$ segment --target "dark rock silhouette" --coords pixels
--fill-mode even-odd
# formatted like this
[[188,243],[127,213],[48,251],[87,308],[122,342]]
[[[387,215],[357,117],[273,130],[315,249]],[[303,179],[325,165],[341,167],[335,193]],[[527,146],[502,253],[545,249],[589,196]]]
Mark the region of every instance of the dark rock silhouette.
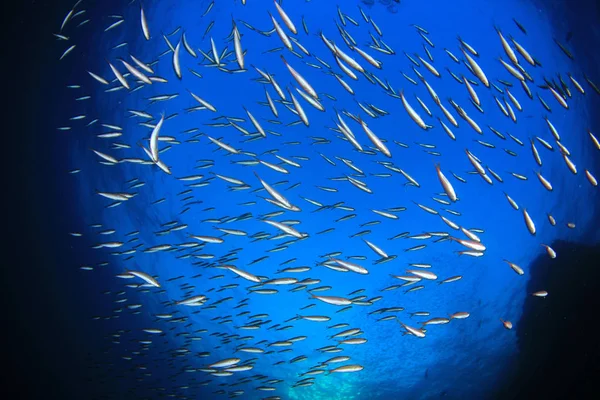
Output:
[[513,368],[506,378],[505,383],[495,399],[524,399],[543,398],[547,399],[588,398],[594,393],[598,394],[597,373],[600,369],[600,344],[596,332],[600,299],[598,291],[600,279],[600,245],[590,246],[559,241],[551,245],[558,254],[557,259],[551,259],[544,254],[535,260],[530,267],[532,277],[527,288],[528,294],[544,289],[550,294],[545,298],[540,298],[529,295],[524,303],[522,318],[516,325],[518,340],[519,354],[513,363]]

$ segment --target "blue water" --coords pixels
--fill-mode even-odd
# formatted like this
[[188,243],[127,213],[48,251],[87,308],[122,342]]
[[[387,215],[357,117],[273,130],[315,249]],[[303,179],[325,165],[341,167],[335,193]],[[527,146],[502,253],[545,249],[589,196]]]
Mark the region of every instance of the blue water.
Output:
[[[77,47],[58,64],[63,72],[53,84],[63,101],[54,104],[56,127],[72,128],[47,134],[59,135],[67,170],[60,172],[75,190],[68,194],[67,232],[81,232],[81,237],[69,237],[72,265],[64,266],[68,279],[85,286],[85,299],[76,307],[87,317],[83,332],[93,332],[92,377],[101,370],[106,381],[98,397],[119,387],[136,398],[158,398],[158,388],[182,398],[217,398],[242,390],[245,399],[279,396],[286,399],[486,398],[494,394],[518,348],[515,330],[505,330],[500,318],[518,324],[527,295],[528,265],[558,239],[593,245],[599,241],[596,221],[597,188],[588,183],[584,171],[600,176],[597,150],[586,131],[592,130],[597,96],[583,74],[600,83],[598,71],[583,45],[564,41],[568,28],[553,23],[549,10],[528,2],[429,1],[426,8],[421,2],[344,2],[339,9],[359,24],[345,26],[360,48],[384,64],[380,71],[346,47],[334,22],[339,20],[336,1],[283,1],[283,7],[298,29],[298,35],[290,35],[271,1],[218,1],[204,18],[209,1],[144,1],[152,39],[143,39],[137,2],[81,3],[86,12],[69,22],[62,33],[71,39],[54,45],[58,58],[72,42]],[[481,54],[476,60],[492,83],[504,89],[498,78],[512,83],[511,92],[522,104],[516,123],[501,113],[493,97],[505,96],[477,84],[483,114],[471,105],[465,85],[457,84],[446,69],[479,82],[463,64],[457,64],[444,51],[445,47],[462,60],[458,35]],[[400,101],[360,74],[356,81],[343,74],[318,34],[321,33],[399,93],[400,91],[433,129],[422,131],[406,113]],[[463,239],[464,235],[418,207],[415,202],[438,210],[445,217],[466,228],[484,230],[485,256],[476,258],[456,253],[466,248],[450,241],[390,239],[399,233],[447,232]],[[359,115],[386,144],[393,157],[359,153],[333,129],[337,110]],[[507,60],[494,26],[513,37],[543,65],[533,68],[517,55],[534,82],[528,82],[534,98],[528,96],[497,59]],[[201,51],[210,54],[210,37],[220,52],[234,43],[224,40],[232,31],[232,17],[241,33],[247,71],[230,74],[201,62]],[[310,236],[300,241],[273,237],[281,232],[261,221],[265,214],[282,210],[263,199],[270,197],[254,174],[256,173],[302,210],[286,212],[274,221],[300,220],[294,227]],[[169,82],[146,85],[139,90],[105,92],[119,86],[106,61],[127,72],[118,59],[139,58]],[[90,149],[121,158],[148,158],[138,143],[147,147],[152,127],[161,116],[178,115],[165,121],[160,134],[175,142],[159,141],[160,158],[173,172],[165,175],[157,166],[123,162],[104,166]],[[279,100],[272,85],[259,82],[261,77],[252,66],[273,75],[288,97],[289,87],[306,112],[311,126],[287,125],[299,119],[278,102],[276,119],[265,104],[265,90]],[[305,290],[289,291],[298,285],[266,286],[280,292],[265,296],[247,291],[253,284],[218,266],[225,264],[268,278],[320,279]],[[460,274],[463,279],[443,285],[424,280],[422,290],[404,293],[415,285],[386,292],[383,288],[404,283],[390,276],[403,275],[413,262],[430,264],[439,281]],[[427,326],[426,338],[406,335],[396,320],[376,321],[389,313],[368,314],[380,308],[403,307],[397,319],[412,327],[432,317],[446,317],[462,310],[470,313],[470,318]],[[314,385],[292,388],[300,375],[334,355],[351,357],[345,364],[361,364],[365,370],[348,373],[314,375]],[[412,64],[404,53],[427,60],[424,44],[435,59],[431,63],[441,73],[441,79],[422,67],[417,68],[460,124],[452,126],[412,70]],[[369,306],[355,305],[340,314],[340,308],[311,299],[307,289],[332,286],[318,295],[355,297],[349,293],[362,288],[366,301],[377,296],[383,297]],[[271,31],[270,11],[289,35],[294,36],[311,54],[300,59],[286,49],[275,32],[268,37],[246,28],[242,20],[262,31]],[[341,353],[320,353],[317,349],[337,343],[330,337],[339,331],[327,327],[347,322],[348,328],[361,328],[365,345],[340,345]],[[326,112],[316,110],[295,92],[297,86],[279,56],[282,55],[314,87]],[[353,260],[369,270],[368,276],[318,266],[327,253],[341,252],[340,258],[365,255],[365,260]],[[251,140],[233,127],[211,127],[218,116],[245,118],[238,124],[253,134],[255,131],[244,109],[250,110],[267,132],[266,138]],[[230,356],[252,364],[254,369],[220,378],[198,370]],[[544,77],[565,80],[572,94],[565,111],[548,91],[538,88]],[[163,32],[175,47],[183,33],[198,55],[195,59],[181,45],[180,58],[183,78],[176,78]],[[228,154],[211,143],[205,135],[289,170],[285,175],[264,165],[243,165],[236,162],[256,159],[248,154]],[[493,185],[470,173],[474,170],[465,153],[466,148],[504,179],[500,182],[491,177]],[[446,207],[431,198],[446,199],[434,166],[438,163],[449,178],[460,200]],[[126,287],[143,281],[116,277],[128,270],[144,271],[158,279],[162,288]],[[579,172],[575,175],[567,168],[544,117],[555,125]],[[225,242],[192,249],[177,245],[194,241],[189,235],[221,236]],[[479,124],[484,134],[478,135],[450,106],[451,97]],[[136,193],[136,196],[115,207],[95,191]],[[537,167],[528,141],[536,135],[552,144],[553,152],[536,142],[544,166]],[[342,116],[365,150],[374,148],[357,122]],[[174,303],[192,295],[207,295],[204,307],[177,306]],[[316,55],[353,87],[351,96],[312,55]],[[185,110],[198,105],[188,90],[214,105],[218,112]],[[369,48],[371,33],[395,51],[393,56]],[[252,321],[249,316],[268,313],[268,322],[255,330],[239,329]],[[421,187],[407,185],[407,178],[382,166],[385,161],[407,172]],[[268,344],[298,336],[308,336],[289,348],[269,347]],[[115,130],[100,124],[122,126],[123,136],[105,140],[96,135]],[[397,258],[385,263],[365,243],[362,238]],[[331,322],[291,320],[299,314],[331,316]],[[371,104],[387,112],[373,119],[356,103]],[[526,228],[521,210],[525,207],[538,228],[535,237]],[[240,345],[263,347],[270,355],[235,352]],[[240,191],[213,174],[235,178],[250,186]],[[165,235],[157,235],[171,220],[188,227]],[[344,179],[348,175],[365,182],[373,194],[365,193]],[[371,211],[406,206],[391,220]],[[91,249],[99,243],[117,240],[126,244],[116,249]],[[331,207],[318,211],[305,197],[328,206],[341,203],[355,211]],[[156,313],[188,318],[181,324],[155,318]],[[311,266],[307,273],[276,273],[286,267]],[[412,24],[424,27],[435,47],[428,46]],[[382,31],[383,37],[360,16],[359,5]],[[179,94],[170,100],[152,104],[146,99],[165,94]],[[566,77],[569,72],[586,89],[583,97]],[[575,54],[570,61],[552,39],[556,38]],[[111,80],[109,87],[91,79],[86,70]],[[223,235],[217,228],[247,231],[248,236]],[[552,183],[553,191],[543,188],[535,174],[539,172]],[[153,120],[132,117],[129,109],[151,113]],[[518,264],[526,271],[519,277],[503,260]],[[147,253],[148,248],[164,244],[173,246],[167,251]],[[281,163],[273,154],[298,162],[299,168]],[[418,96],[435,115],[429,118],[414,96]],[[456,141],[443,131],[438,117],[455,133]],[[176,178],[202,174],[202,181],[188,182]],[[516,212],[505,199],[505,192],[521,206]],[[238,69],[234,54],[227,59],[227,69]],[[126,22],[104,33],[121,14]],[[238,222],[225,221],[251,212],[252,218]],[[249,237],[263,231],[272,237],[263,241]],[[429,311],[430,317],[410,317],[410,312]],[[165,331],[161,336],[143,332],[148,327]],[[537,92],[552,109],[548,112],[535,97]],[[507,137],[502,141],[487,126],[495,128]],[[362,175],[345,165],[342,158],[364,172]],[[275,392],[255,390],[260,386],[275,386]],[[335,221],[351,213],[357,217],[342,222]],[[513,17],[527,29],[526,35],[513,22]],[[414,85],[402,76],[401,71],[420,83]],[[413,246],[426,244],[426,249],[407,252]],[[598,35],[586,38],[589,46],[598,41]],[[190,183],[206,182],[204,187],[190,188]],[[550,213],[557,221],[556,227],[547,222]],[[476,142],[477,139],[494,145],[491,149]],[[277,384],[265,384],[270,378],[283,380]],[[303,354],[308,360],[288,363]],[[509,173],[526,175],[522,182]],[[284,241],[289,247],[273,252]],[[366,229],[368,235],[349,237]],[[225,285],[238,284],[235,288],[220,290]],[[113,228],[111,236],[98,233]],[[508,133],[525,143],[521,147]],[[308,304],[316,304],[309,310],[300,309]]]

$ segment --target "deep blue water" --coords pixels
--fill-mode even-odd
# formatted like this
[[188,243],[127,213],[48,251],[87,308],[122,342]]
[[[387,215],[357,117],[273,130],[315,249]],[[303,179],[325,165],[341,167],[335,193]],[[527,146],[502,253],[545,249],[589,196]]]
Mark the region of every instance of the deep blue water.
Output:
[[[522,325],[527,327],[536,312],[551,315],[546,303],[557,300],[543,269],[553,265],[570,276],[582,273],[565,269],[583,266],[590,250],[573,252],[556,241],[576,246],[598,246],[598,193],[584,173],[600,176],[599,152],[587,132],[598,133],[596,111],[600,98],[584,77],[598,85],[598,6],[581,2],[584,14],[557,2],[428,2],[340,2],[346,29],[360,48],[383,63],[378,70],[345,44],[335,23],[341,24],[336,1],[284,1],[283,7],[299,31],[293,36],[270,1],[249,1],[217,1],[204,18],[209,1],[143,2],[152,38],[143,39],[139,2],[82,2],[75,11],[87,10],[67,23],[62,32],[69,40],[53,37],[72,4],[33,4],[14,27],[31,26],[42,37],[22,46],[27,89],[15,132],[24,132],[19,196],[28,213],[16,221],[24,232],[14,264],[22,267],[7,277],[19,335],[31,353],[21,361],[40,355],[41,387],[55,385],[74,398],[218,398],[234,395],[249,399],[276,396],[299,399],[492,398],[507,388],[525,353]],[[344,74],[320,36],[320,32],[409,102],[433,129],[423,130],[410,119],[401,101],[359,72],[357,81]],[[456,253],[467,248],[455,242],[391,237],[441,231],[465,240],[465,235],[416,205],[428,206],[465,229],[476,229],[486,249],[481,258]],[[521,64],[531,77],[532,100],[497,59],[508,60],[494,26],[528,50],[542,66],[533,67],[517,52]],[[229,74],[202,60],[201,50],[209,55],[212,36],[218,52],[233,51],[232,18],[240,32],[247,71]],[[302,210],[269,218],[288,222],[309,237],[295,242],[262,220],[270,213],[284,210],[270,202],[255,173]],[[127,73],[119,58],[132,62],[129,54],[153,66],[153,75],[167,79],[147,86],[125,77],[133,90],[105,90],[120,87],[107,62]],[[105,166],[92,149],[116,158],[150,160],[138,144],[147,147],[152,128],[163,114],[167,117],[160,132],[160,158],[173,174],[166,174],[155,165],[123,161]],[[250,293],[252,283],[221,267],[228,264],[266,279],[281,278],[316,279],[320,282],[293,292],[299,285],[264,285],[278,294]],[[346,364],[361,364],[363,371],[314,375],[312,387],[292,387],[306,372],[333,356],[350,356]],[[462,63],[455,63],[443,49],[464,60],[457,35],[480,53],[475,59],[490,80],[504,92],[485,87]],[[439,79],[422,65],[416,67],[460,125],[451,126],[403,53],[429,61],[441,75]],[[289,99],[288,87],[308,115],[309,128],[281,102],[273,85],[265,83],[254,67],[271,74]],[[413,264],[430,264],[438,279],[387,291]],[[325,111],[319,111],[301,98],[280,54],[313,86]],[[199,370],[230,356],[252,365],[253,369],[221,378]],[[379,300],[345,309],[312,299],[308,290],[322,285],[332,288],[313,294]],[[270,31],[273,26],[268,11],[309,53],[298,57],[284,47],[276,32],[266,36],[252,30]],[[323,353],[317,349],[336,344],[331,335],[348,328],[361,328],[364,345],[341,345],[339,353]],[[398,321],[415,328],[431,317],[446,317],[457,312],[468,312],[470,317],[428,327],[424,339],[407,334]],[[335,271],[320,264],[333,252],[365,267],[369,275]],[[180,45],[181,79],[177,79],[164,33],[175,47],[183,34],[198,56],[194,58]],[[376,151],[360,125],[343,112],[360,116],[391,151],[391,159]],[[570,90],[566,111],[544,86],[544,78],[560,84],[559,74]],[[501,177],[502,183],[488,172],[492,186],[474,173],[465,148]],[[338,111],[366,152],[359,152],[335,130]],[[155,275],[162,288],[143,287],[140,278],[118,278],[129,269]],[[435,200],[449,201],[436,174],[438,163],[459,197],[446,206]],[[545,118],[552,122],[578,171],[570,172]],[[484,113],[470,104],[469,91],[449,74],[471,79]],[[225,242],[186,247],[191,235],[221,237]],[[96,191],[136,194],[117,207]],[[198,294],[209,298],[202,307],[187,307],[173,303]],[[481,136],[452,108],[451,98],[482,128]],[[209,102],[218,110],[185,111],[198,105],[188,90]],[[517,123],[502,113],[493,96],[513,107]],[[220,116],[233,117],[246,134],[232,126],[216,127]],[[523,208],[531,215],[538,232],[531,236],[524,222]],[[243,152],[231,155],[210,141],[207,135]],[[267,137],[258,137],[245,108],[261,123]],[[384,263],[362,239],[381,247],[390,257]],[[395,51],[390,55],[372,48],[372,36]],[[330,316],[328,323],[294,319],[297,315]],[[285,174],[263,165],[242,165],[258,159],[287,169]],[[505,81],[523,109],[519,112],[498,80]],[[277,118],[265,104],[265,89],[276,100]],[[241,345],[262,348],[269,354],[235,352]],[[288,347],[268,347],[272,343],[306,335]],[[310,266],[308,273],[277,273],[283,268]],[[326,65],[352,87],[353,96],[338,83]],[[540,168],[533,157],[529,139],[533,139],[543,163]],[[226,69],[238,70],[234,52],[225,58]],[[561,295],[578,292],[579,281],[563,280],[570,285]],[[403,207],[393,219],[373,212]],[[118,249],[92,247],[110,241],[124,242]],[[347,176],[365,183],[372,194],[356,188]],[[224,235],[218,228],[244,231],[248,236]],[[541,186],[536,171],[552,183],[552,192]],[[557,259],[549,259],[542,243],[557,249]],[[245,182],[245,189],[221,179],[216,174]],[[403,312],[369,314],[389,307],[403,307]],[[424,28],[434,47],[427,44],[413,24]],[[525,272],[518,276],[503,259],[518,264]],[[563,43],[574,55],[570,60],[553,40]],[[151,104],[148,98],[161,95],[178,96]],[[531,298],[532,291],[548,290],[548,298]],[[109,86],[92,79],[87,70],[110,81]],[[102,138],[96,135],[123,130],[120,137]],[[148,113],[153,119],[133,117],[130,110]],[[167,251],[145,252],[156,245],[170,245]],[[398,169],[404,171],[420,184],[411,186]],[[460,280],[438,286],[438,281],[460,275]],[[568,74],[583,86],[585,96],[578,92]],[[455,141],[444,132],[441,121],[454,132]],[[166,233],[168,222],[185,228]],[[518,212],[509,205],[506,193],[520,206]],[[57,60],[72,43],[77,46],[61,60]],[[260,329],[242,329],[261,319]],[[513,330],[505,329],[500,319],[513,322]],[[378,321],[381,317],[395,314],[398,320]],[[147,328],[163,330],[162,335],[143,332]],[[420,311],[431,312],[429,317],[409,316]],[[202,174],[195,182],[177,179]],[[425,103],[433,118],[418,104],[417,97]],[[376,24],[366,23],[357,6]],[[155,314],[172,314],[173,318],[157,319]],[[359,104],[374,106],[368,115]],[[104,32],[122,17],[123,24]],[[424,250],[406,251],[424,243]],[[549,151],[536,136],[551,144]],[[307,359],[290,364],[297,355]],[[328,328],[346,322],[347,328]],[[420,284],[424,289],[405,293]]]

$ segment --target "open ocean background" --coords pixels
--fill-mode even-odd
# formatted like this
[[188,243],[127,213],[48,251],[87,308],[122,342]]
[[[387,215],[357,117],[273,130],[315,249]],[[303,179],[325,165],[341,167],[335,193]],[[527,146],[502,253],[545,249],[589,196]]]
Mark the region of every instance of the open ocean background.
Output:
[[[597,310],[600,203],[599,191],[585,177],[584,169],[600,178],[600,151],[591,143],[588,130],[600,138],[600,98],[583,76],[600,85],[600,6],[594,1],[374,1],[284,0],[283,7],[298,29],[296,37],[305,48],[342,73],[319,35],[319,31],[406,98],[433,128],[424,132],[410,118],[399,101],[360,74],[357,81],[343,76],[356,93],[352,96],[330,75],[303,62],[319,64],[312,55],[299,59],[287,50],[264,53],[283,44],[275,33],[267,37],[247,28],[240,19],[265,32],[273,28],[268,11],[282,24],[272,1],[248,0],[245,6],[239,1],[217,0],[208,15],[201,17],[211,1],[143,1],[152,37],[146,42],[140,26],[139,1],[83,1],[79,7],[87,11],[64,27],[69,43],[53,37],[73,2],[26,1],[9,7],[12,50],[7,52],[7,100],[18,107],[7,115],[10,159],[4,164],[10,180],[5,198],[18,206],[6,209],[10,227],[3,272],[8,318],[6,349],[14,374],[6,386],[15,398],[109,399],[224,398],[241,389],[243,399],[396,399],[588,398],[599,362],[600,346],[592,333]],[[296,285],[274,286],[280,293],[265,296],[247,291],[252,283],[216,266],[229,263],[259,276],[319,279],[332,289],[314,294],[347,297],[360,288],[366,300],[382,295],[382,300],[339,313],[340,308],[310,299],[306,290],[289,292]],[[484,114],[471,105],[466,88],[455,81],[446,69],[478,81],[463,64],[456,64],[444,51],[445,47],[462,59],[457,35],[480,52],[477,61],[491,81],[508,80],[523,109],[515,123],[501,113],[492,96],[504,97],[493,89],[475,85]],[[318,111],[296,94],[311,124],[288,125],[299,118],[278,103],[279,119],[265,105],[265,87],[276,100],[274,88],[256,81],[260,76],[251,65],[272,74],[284,89],[298,86],[280,59],[280,54],[315,87],[326,112]],[[91,71],[113,81],[107,60],[126,72],[118,60],[131,54],[148,63],[157,59],[153,74],[168,79],[128,94],[126,90],[110,91],[86,73]],[[266,214],[281,209],[261,199],[267,196],[254,172],[302,209],[273,219],[302,221],[294,227],[311,236],[273,251],[291,238],[253,241],[251,234],[280,232],[259,220]],[[458,243],[391,238],[400,233],[453,232],[441,219],[420,209],[414,202],[431,207],[467,229],[482,229],[480,236],[487,249],[483,257],[458,256]],[[392,156],[361,154],[333,130],[336,110],[358,114],[391,150]],[[148,158],[137,143],[147,144],[151,129],[138,123],[156,123],[162,113],[179,115],[165,121],[160,135],[173,137],[177,143],[159,142],[162,160],[172,169],[169,176],[155,166],[130,163],[103,166],[90,148],[120,158]],[[212,36],[219,51],[234,44],[226,41],[234,18],[241,33],[247,72],[230,74],[199,64]],[[520,43],[543,65],[534,68],[519,58],[531,77],[532,101],[496,58],[507,60],[494,26]],[[428,47],[441,78],[417,67],[461,126],[452,127],[415,74],[404,52],[425,58],[424,42],[412,24],[425,28],[435,48]],[[418,292],[381,289],[403,283],[389,275],[403,275],[411,263],[429,263],[439,280],[462,274],[462,280],[442,285],[428,280]],[[397,318],[408,325],[466,310],[471,317],[428,327],[425,339],[407,335],[396,321],[376,321],[386,314],[368,314],[385,307],[403,307]],[[340,354],[352,357],[348,363],[365,366],[361,372],[316,375],[312,387],[292,387],[310,367]],[[244,107],[267,129],[267,138],[249,141],[237,128],[206,126],[222,115],[248,119]],[[361,329],[367,344],[342,346],[341,353],[320,353],[317,349],[334,343],[331,325],[341,323]],[[359,46],[384,64],[379,71],[345,46],[337,29],[338,7],[359,24],[345,26]],[[368,275],[338,272],[316,264],[331,252],[367,258],[353,261],[370,270]],[[176,79],[167,45],[161,36],[180,28],[170,39],[175,46],[183,32],[200,57],[196,59],[181,48],[182,80]],[[197,369],[233,356],[252,363],[254,369],[218,378]],[[245,166],[234,162],[254,159],[245,154],[227,155],[200,132],[288,169],[286,175],[262,165]],[[224,242],[186,250],[175,245],[192,241],[188,234],[222,236],[216,228],[244,230],[249,236],[223,236]],[[571,89],[567,111],[547,91],[536,87],[560,74]],[[468,149],[504,179],[490,186],[474,174],[464,149]],[[434,168],[437,162],[453,184],[460,201],[444,207],[431,198],[445,198]],[[163,288],[132,288],[125,285],[142,281],[115,277],[129,269],[156,275]],[[376,22],[394,55],[382,54],[367,47],[376,29],[362,19],[358,6]],[[579,171],[572,175],[560,154],[544,117],[554,124]],[[522,214],[507,203],[504,192],[529,212],[538,227],[535,237],[528,233]],[[446,101],[451,97],[484,129],[479,136]],[[138,193],[115,208],[95,191]],[[552,144],[553,152],[536,142],[544,166],[537,167],[528,140],[537,136]],[[201,293],[209,298],[203,307],[174,306],[170,303]],[[419,181],[420,189],[406,184],[407,179],[380,164],[389,160]],[[218,112],[184,110],[198,105],[187,90],[214,104]],[[235,353],[239,344],[254,346],[262,340],[271,354]],[[99,123],[122,126],[123,137],[101,140],[96,135],[110,131]],[[372,147],[359,124],[343,116],[364,148]],[[259,330],[243,330],[252,314],[269,314]],[[356,102],[374,105],[390,114],[371,119]],[[361,239],[374,243],[396,258],[384,263]],[[284,352],[265,344],[307,335]],[[330,322],[287,321],[298,315],[330,315]],[[367,183],[373,194],[365,193],[341,178],[349,175]],[[201,174],[205,187],[192,188],[178,177]],[[251,187],[239,191],[213,174],[237,178]],[[154,314],[171,313],[188,319],[180,324],[154,318]],[[407,207],[392,220],[371,211]],[[285,267],[310,266],[311,271],[295,274],[275,273]],[[301,168],[283,164],[270,151],[289,160],[302,155]],[[342,203],[354,212],[332,207],[320,211],[304,197],[329,206]],[[92,249],[106,240],[126,242],[118,249]],[[171,220],[188,228],[157,236]],[[156,117],[150,121],[131,117],[127,110],[142,110]],[[177,98],[149,105],[148,97],[178,93]],[[525,145],[496,136],[487,126],[519,138]],[[555,187],[549,193],[534,174],[540,171]],[[146,253],[142,250],[162,244],[173,245],[170,251]],[[586,90],[582,96],[567,79],[570,72]],[[121,15],[126,22],[106,33],[104,29],[117,20],[110,15]],[[526,271],[522,277],[514,273],[503,260],[514,262]],[[445,135],[437,116],[453,130],[456,141]],[[553,246],[559,257],[550,260],[541,244]],[[553,40],[563,42],[575,58],[569,59]],[[77,47],[61,61],[57,60],[71,42]],[[435,117],[426,116],[415,96],[427,105]],[[341,158],[351,160],[364,176],[345,165]],[[416,311],[431,311],[431,317],[409,317]],[[147,327],[164,330],[160,336],[143,332]],[[130,149],[113,149],[114,141],[131,145]],[[538,290],[548,290],[548,298],[531,297]],[[512,321],[514,328],[506,331],[499,319]],[[552,107],[549,113],[538,100],[536,92]],[[253,218],[226,223],[246,212]],[[303,354],[308,360],[292,364],[288,361]],[[420,82],[415,86],[401,75],[401,71]],[[517,180],[510,172],[527,175],[528,181]],[[277,387],[273,392],[255,390],[259,386]],[[267,379],[282,379],[277,385],[263,384]],[[548,212],[558,221],[554,227],[547,220]],[[492,143],[496,148],[486,148],[474,140]],[[127,233],[140,230],[136,243]],[[512,19],[526,27],[527,35],[520,31]],[[466,179],[465,184],[452,177],[451,171]],[[363,230],[372,231],[364,236],[349,237]],[[132,255],[112,254],[136,248]],[[426,243],[422,251],[405,250]],[[251,122],[239,124],[254,133]],[[241,342],[235,334],[254,338]],[[357,217],[336,223],[350,213]],[[460,211],[459,217],[441,210]],[[228,67],[237,68],[234,55]]]

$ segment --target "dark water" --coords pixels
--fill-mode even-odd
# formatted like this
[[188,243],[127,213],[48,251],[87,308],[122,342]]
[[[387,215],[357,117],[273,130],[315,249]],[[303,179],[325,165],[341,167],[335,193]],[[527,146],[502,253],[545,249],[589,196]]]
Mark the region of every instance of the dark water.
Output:
[[[94,271],[93,277],[80,273],[79,266],[114,261],[109,254],[88,249],[96,240],[75,241],[66,234],[78,227],[101,220],[120,231],[130,227],[122,218],[104,217],[103,205],[91,196],[94,186],[132,178],[128,172],[79,176],[85,185],[65,173],[81,165],[96,170],[95,161],[87,153],[89,142],[55,130],[80,110],[72,109],[71,93],[65,92],[65,85],[82,81],[85,69],[104,60],[99,50],[114,45],[91,40],[82,57],[91,64],[57,63],[64,46],[57,47],[54,33],[72,2],[36,2],[15,3],[8,14],[10,61],[5,61],[6,95],[17,108],[8,107],[5,153],[10,154],[5,166],[9,182],[6,198],[17,206],[5,206],[5,214],[9,216],[3,272],[6,317],[5,363],[11,372],[4,387],[13,398],[159,398],[153,379],[181,398],[182,392],[175,389],[188,379],[172,376],[182,365],[153,364],[153,378],[144,380],[136,366],[121,359],[106,336],[120,328],[137,332],[149,324],[133,317],[92,323],[92,315],[110,315],[116,305],[100,292],[122,285],[113,276],[122,269]],[[519,231],[503,228],[493,229],[509,216],[503,194],[470,204],[473,210],[490,210],[486,224],[474,218],[467,221],[472,226],[486,226],[485,243],[498,243],[481,262],[461,266],[466,284],[445,295],[423,294],[416,304],[401,297],[384,306],[400,304],[413,311],[446,303],[451,307],[466,306],[472,315],[461,328],[431,326],[422,348],[409,336],[401,336],[398,327],[389,328],[354,313],[349,318],[367,332],[368,348],[352,351],[352,361],[369,366],[355,377],[324,377],[322,387],[276,392],[284,398],[539,398],[589,398],[598,392],[594,379],[600,352],[593,328],[598,307],[598,243],[600,238],[598,198],[582,175],[582,164],[576,184],[560,160],[551,175],[558,197],[548,201],[546,211],[565,218],[576,217],[579,230],[573,233],[562,224],[558,234],[540,233],[559,255],[552,260],[527,236],[520,217],[515,218]],[[403,28],[412,22],[428,28],[436,43],[435,66],[450,62],[441,49],[454,45],[457,33],[480,50],[490,41],[501,51],[492,25],[496,23],[516,36],[519,32],[510,20],[515,16],[539,42],[529,44],[528,49],[545,57],[536,84],[559,73],[588,74],[596,83],[600,81],[599,14],[597,2],[521,2],[524,9],[508,8],[502,13],[458,28],[453,21],[483,12],[477,7],[464,12],[458,1],[454,14],[414,13],[422,5],[408,0],[361,2],[383,29],[385,41],[402,40],[404,44],[394,45],[400,59],[403,47],[422,54],[420,42],[412,47],[404,32],[393,35],[394,18],[401,18]],[[596,111],[600,105],[600,97],[587,85],[585,101],[577,101],[567,116],[554,101],[552,120],[559,119],[563,136],[583,136],[568,146],[595,176],[600,176],[600,159],[584,135],[585,129],[600,132]],[[488,258],[517,257],[528,278],[515,286],[516,275],[496,262],[485,262]],[[539,121],[544,109],[530,103],[537,122],[519,117],[524,139],[546,127]],[[543,203],[539,188],[523,190],[506,182],[504,189],[516,198]],[[100,16],[126,10],[126,2],[109,1],[90,5],[90,12]],[[456,186],[467,203],[486,184],[470,176],[468,186]],[[374,103],[394,114],[405,114],[399,102],[381,94]],[[187,394],[194,398],[224,398],[215,394],[219,382]],[[249,5],[241,18],[267,26],[265,15]],[[88,114],[119,110],[124,106],[113,101],[89,107]],[[144,208],[133,208],[119,216],[132,215],[133,225],[146,225]],[[218,1],[213,12],[228,16],[219,35],[226,37],[230,18],[225,4]],[[415,234],[423,214],[411,209],[405,218]],[[568,46],[576,57],[571,62],[554,46],[553,36]],[[503,330],[497,311],[506,309],[515,327],[510,331]],[[156,340],[157,352],[176,348],[174,339],[168,336]],[[294,316],[298,307],[290,312],[271,311],[271,317],[278,322]],[[535,180],[529,149],[520,151],[529,160],[523,171]],[[469,114],[495,126],[499,117],[481,116],[470,107]],[[419,155],[408,159],[426,169],[434,162]],[[399,190],[403,197],[384,206],[411,205],[409,196]],[[434,175],[413,173],[436,189]],[[528,294],[543,289],[551,293],[546,299],[534,298]],[[160,311],[156,303],[146,297],[141,301],[155,313]],[[341,8],[362,22],[354,5]],[[391,83],[408,85],[401,76],[389,74]],[[374,291],[392,283],[380,281],[369,285]],[[185,25],[191,28],[194,17],[179,16]],[[351,100],[335,106],[359,109]],[[406,143],[438,141],[422,136]],[[349,235],[363,228],[336,228]],[[331,15],[322,16],[322,24],[336,17],[334,6]],[[440,89],[453,78],[446,75],[435,89]],[[173,19],[164,29],[171,32],[179,23]],[[267,364],[253,373],[271,374]],[[319,170],[305,170],[304,182]],[[294,9],[292,0],[283,3],[289,13]],[[218,343],[206,340],[207,352]],[[545,211],[541,208],[534,219],[542,220]],[[344,285],[335,278],[324,284]],[[198,360],[196,368],[209,364],[205,360]],[[260,7],[273,9],[269,2],[261,2]],[[433,105],[425,91],[418,94]],[[377,132],[390,129],[384,121]],[[260,398],[248,390],[245,398]],[[323,246],[322,254],[337,249]],[[166,222],[163,215],[154,215],[157,221]],[[300,193],[311,199],[315,191]],[[108,25],[105,18],[96,31]],[[459,132],[474,133],[464,126]],[[503,248],[502,241],[515,240]],[[520,100],[527,100],[519,88]],[[408,62],[401,68],[410,72]],[[387,188],[373,184],[381,192]],[[417,257],[409,262],[425,262]],[[93,97],[106,97],[98,91]],[[278,77],[287,71],[277,70]]]

